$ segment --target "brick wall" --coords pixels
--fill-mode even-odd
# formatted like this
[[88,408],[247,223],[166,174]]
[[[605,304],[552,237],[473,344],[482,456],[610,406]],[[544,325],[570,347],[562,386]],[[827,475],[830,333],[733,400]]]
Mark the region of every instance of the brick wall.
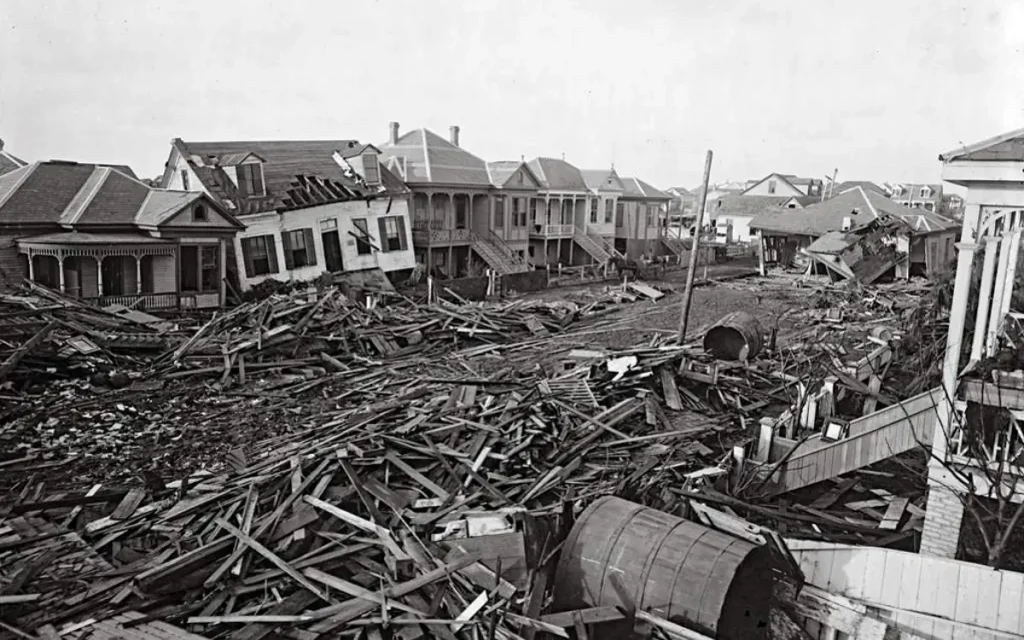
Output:
[[935,484],[929,484],[925,521],[921,540],[920,553],[947,558],[955,558],[957,551],[964,512],[964,508],[960,498],[951,489]]

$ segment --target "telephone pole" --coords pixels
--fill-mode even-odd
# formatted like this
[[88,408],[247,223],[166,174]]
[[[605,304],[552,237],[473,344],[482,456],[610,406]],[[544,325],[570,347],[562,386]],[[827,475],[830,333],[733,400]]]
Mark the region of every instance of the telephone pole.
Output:
[[697,211],[696,228],[691,247],[691,251],[679,322],[678,341],[680,345],[684,343],[693,288],[695,273],[700,245],[700,240],[703,224],[713,156],[712,150],[707,150],[706,159],[701,190],[697,203]]

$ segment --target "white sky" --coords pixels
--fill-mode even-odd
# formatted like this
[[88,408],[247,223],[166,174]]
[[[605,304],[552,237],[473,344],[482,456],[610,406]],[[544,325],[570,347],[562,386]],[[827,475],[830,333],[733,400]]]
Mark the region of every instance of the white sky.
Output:
[[145,178],[160,174],[172,137],[196,140],[350,138],[382,143],[390,120],[399,120],[403,131],[424,126],[446,136],[449,124],[460,124],[462,146],[487,160],[562,155],[581,168],[603,168],[613,162],[622,176],[638,176],[662,188],[699,183],[706,148],[716,151],[712,180],[757,178],[774,171],[820,177],[839,167],[839,179],[936,181],[940,170],[937,153],[1024,125],[1024,0],[889,0],[881,1],[787,0],[770,7],[761,1],[635,0],[435,0],[283,1],[3,0],[0,10],[0,133],[9,151],[30,160],[55,158],[129,164]]

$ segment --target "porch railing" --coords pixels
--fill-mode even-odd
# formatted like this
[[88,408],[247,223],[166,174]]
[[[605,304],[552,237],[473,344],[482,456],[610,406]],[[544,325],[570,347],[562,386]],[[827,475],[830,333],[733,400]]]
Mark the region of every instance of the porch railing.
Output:
[[471,230],[467,228],[457,229],[444,229],[424,228],[414,228],[413,233],[414,242],[418,244],[438,244],[469,243],[472,239],[472,234]]
[[544,225],[538,225],[531,229],[531,236],[544,237],[550,238],[553,237],[572,237],[574,234],[574,225],[570,224],[546,224]]
[[178,295],[172,291],[171,293],[161,293],[130,295],[109,295],[90,298],[86,298],[85,301],[104,307],[112,305],[120,305],[139,310],[146,310],[176,308],[178,304]]

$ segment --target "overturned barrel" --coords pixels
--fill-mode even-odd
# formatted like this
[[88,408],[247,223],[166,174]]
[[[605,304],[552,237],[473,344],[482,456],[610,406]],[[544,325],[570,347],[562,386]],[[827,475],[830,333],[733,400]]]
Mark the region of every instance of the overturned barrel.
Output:
[[763,344],[763,333],[759,321],[750,313],[739,311],[729,313],[712,326],[705,334],[703,342],[704,350],[721,360],[734,360],[753,359],[761,351]]
[[[717,638],[742,640],[766,638],[773,585],[773,559],[768,549],[689,521],[612,496],[606,496],[593,503],[581,514],[563,546],[555,580],[554,611],[568,611],[590,607],[615,606],[630,612],[642,610]],[[643,633],[642,623],[597,624],[591,637],[595,640],[613,640]]]

